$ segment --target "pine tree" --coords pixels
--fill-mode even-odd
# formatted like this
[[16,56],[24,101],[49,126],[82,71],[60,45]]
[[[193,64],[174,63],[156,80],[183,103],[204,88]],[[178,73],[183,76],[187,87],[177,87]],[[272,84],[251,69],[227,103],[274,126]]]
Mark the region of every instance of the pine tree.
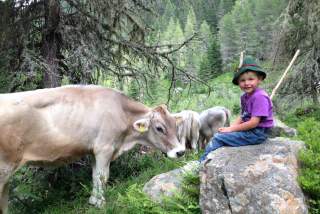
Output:
[[[200,61],[201,59],[199,54],[199,50],[201,45],[201,41],[197,38],[190,43],[185,47],[189,49],[188,50],[186,54],[186,64],[185,69],[191,73],[195,75],[198,70],[200,65]],[[187,38],[194,34],[197,30],[197,23],[195,14],[192,8],[190,8],[188,14],[187,22],[185,28],[185,37]]]
[[174,35],[176,29],[176,25],[175,21],[173,17],[171,17],[166,29],[163,33],[161,37],[164,44],[170,44],[172,40],[172,35]]
[[[273,34],[277,29],[274,24],[274,22],[286,5],[286,1],[280,0],[272,0],[268,1],[262,0],[237,0],[230,13],[224,16],[219,25],[220,32],[221,48],[222,55],[225,62],[229,62],[242,50],[246,50],[247,54],[254,55],[256,58],[263,59],[267,58],[271,48]],[[225,5],[227,1],[223,0],[220,5],[222,12],[225,13]],[[228,0],[228,6],[232,5],[231,0]]]
[[209,50],[208,48],[207,54],[203,59],[201,62],[199,73],[199,76],[202,80],[207,81],[211,79],[216,77],[222,73],[222,58],[221,58],[219,42],[218,43],[217,39],[212,39],[210,45]]
[[279,26],[274,25],[276,20],[287,5],[287,1],[281,0],[272,0],[268,1],[262,0],[255,0],[254,3],[255,21],[256,27],[258,34],[259,40],[259,58],[265,58],[269,57],[268,53],[270,53],[271,49],[271,45],[273,37],[273,33],[276,32],[279,27]]
[[185,33],[186,37],[190,36],[196,32],[197,30],[197,23],[195,14],[193,9],[192,6],[189,10],[187,18],[187,20],[185,28]]
[[235,1],[236,0],[220,0],[217,11],[217,14],[218,20],[221,20],[223,16],[231,11],[234,5]]
[[240,50],[246,50],[246,54],[252,55],[257,57],[258,45],[259,45],[258,36],[255,20],[252,13],[252,7],[254,7],[253,2],[248,1],[244,2],[242,1],[238,1],[235,6],[234,9],[231,14],[234,18],[239,33],[240,39]]
[[219,39],[221,48],[220,48],[223,61],[226,66],[230,66],[230,63],[234,60],[237,53],[239,53],[240,47],[240,38],[239,31],[237,27],[231,12],[223,17],[219,24],[220,31],[219,32]]
[[172,0],[163,0],[165,5],[165,10],[164,8],[163,14],[160,19],[161,25],[161,30],[164,31],[167,27],[168,24],[171,19],[175,18],[176,15],[175,14],[176,9],[175,5],[170,1]]
[[172,40],[171,41],[176,44],[181,44],[179,43],[183,42],[184,38],[184,34],[179,20],[176,20],[175,24],[175,28],[174,32],[172,36]]
[[[184,33],[181,27],[180,22],[178,19],[176,21],[174,33],[174,34],[170,36],[172,36],[171,41],[174,44],[180,44],[183,42],[184,38]],[[186,48],[183,47],[179,52],[175,53],[175,55],[174,57],[175,61],[179,67],[184,67],[185,65],[186,60],[185,59],[186,52]]]
[[214,40],[213,34],[210,29],[210,27],[205,20],[204,20],[200,26],[199,34],[200,42],[201,42],[197,50],[197,54],[199,58],[199,70],[201,70],[201,67],[204,62],[207,58],[208,51],[209,47],[212,42],[213,38]]
[[189,0],[171,0],[177,9],[176,8],[175,15],[176,13],[176,18],[178,18],[184,30],[186,24],[188,13],[190,8],[192,8],[192,5],[190,5]]
[[209,44],[213,38],[212,35],[212,31],[211,33],[210,27],[206,21],[205,20],[201,23],[199,33],[199,36],[205,45],[206,50],[208,49],[209,45]]

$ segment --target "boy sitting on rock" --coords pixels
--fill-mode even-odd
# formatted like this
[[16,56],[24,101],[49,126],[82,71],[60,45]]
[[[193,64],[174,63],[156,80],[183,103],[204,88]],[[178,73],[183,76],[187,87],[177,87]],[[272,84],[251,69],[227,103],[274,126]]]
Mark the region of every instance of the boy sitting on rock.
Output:
[[273,125],[272,103],[267,93],[263,89],[259,88],[259,84],[266,78],[266,73],[257,65],[252,57],[246,57],[243,61],[242,65],[234,75],[232,82],[240,87],[240,88],[244,93],[241,97],[241,115],[232,123],[230,127],[224,127],[220,128],[218,133],[213,136],[212,141],[206,146],[205,153],[200,157],[200,162],[204,161],[209,153],[223,146],[230,146],[234,147],[259,144],[263,143],[267,138],[267,132]]

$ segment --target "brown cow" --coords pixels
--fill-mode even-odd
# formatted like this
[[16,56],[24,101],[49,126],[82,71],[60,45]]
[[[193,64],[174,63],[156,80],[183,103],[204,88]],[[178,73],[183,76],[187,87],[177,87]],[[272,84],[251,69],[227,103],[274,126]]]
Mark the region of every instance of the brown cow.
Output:
[[117,91],[98,86],[66,86],[63,87],[0,95],[0,207],[2,212],[6,212],[8,196],[7,180],[21,166],[26,163],[46,165],[60,163],[66,163],[88,154],[94,155],[93,172],[93,188],[89,203],[101,207],[105,202],[103,190],[109,176],[109,163],[122,153],[130,149],[137,143],[155,147],[173,158],[183,155],[184,149],[179,143],[176,136],[176,130],[175,119],[170,115],[164,105],[151,109],[138,102],[131,100],[123,94]]

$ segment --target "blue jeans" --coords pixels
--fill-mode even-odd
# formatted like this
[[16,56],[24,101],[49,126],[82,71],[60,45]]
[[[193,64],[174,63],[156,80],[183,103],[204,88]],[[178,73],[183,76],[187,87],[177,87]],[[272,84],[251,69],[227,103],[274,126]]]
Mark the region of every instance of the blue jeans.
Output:
[[223,146],[229,146],[234,147],[250,145],[254,145],[263,143],[267,138],[268,136],[267,134],[268,128],[261,128],[257,127],[246,131],[235,132],[221,133],[216,133],[213,137],[211,142],[206,146],[205,153],[201,156],[200,161],[201,162],[206,159],[207,155],[211,152]]

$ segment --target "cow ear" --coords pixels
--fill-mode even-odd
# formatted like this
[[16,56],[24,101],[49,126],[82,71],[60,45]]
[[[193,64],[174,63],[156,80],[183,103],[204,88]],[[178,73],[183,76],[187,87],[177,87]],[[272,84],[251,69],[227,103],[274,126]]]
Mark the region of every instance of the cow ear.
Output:
[[134,122],[133,126],[135,130],[141,133],[143,133],[147,131],[148,131],[149,127],[150,120],[148,119],[139,119],[141,120],[136,120],[138,121]]
[[179,126],[183,121],[183,120],[182,116],[174,116],[176,121],[176,126]]

